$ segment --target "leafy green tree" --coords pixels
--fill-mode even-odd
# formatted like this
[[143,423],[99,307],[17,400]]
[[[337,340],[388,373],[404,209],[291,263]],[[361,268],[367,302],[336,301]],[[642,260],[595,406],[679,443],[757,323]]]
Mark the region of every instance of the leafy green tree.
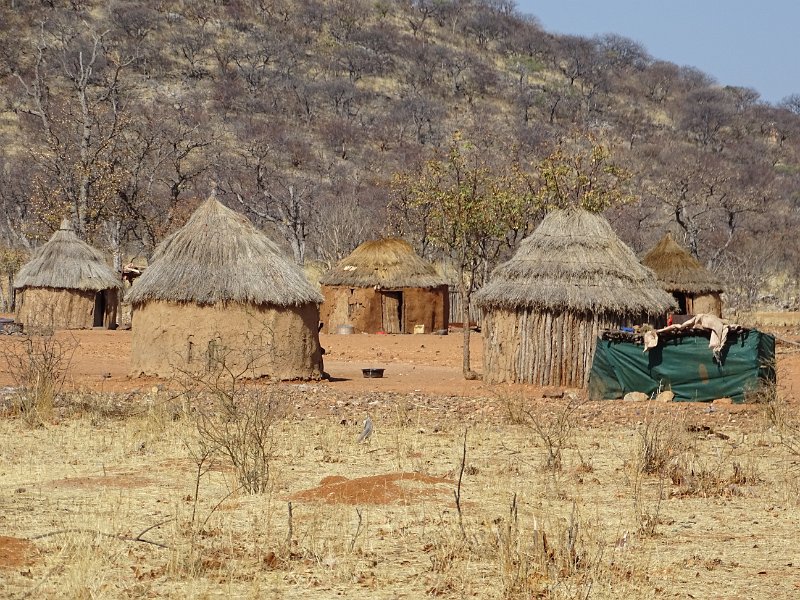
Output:
[[394,174],[392,187],[393,197],[390,209],[395,218],[395,228],[402,234],[419,236],[423,245],[438,251],[452,261],[457,269],[459,292],[462,303],[462,320],[464,324],[463,369],[465,378],[474,380],[478,376],[471,370],[469,342],[469,314],[472,295],[503,248],[507,248],[526,232],[531,212],[536,206],[536,200],[518,164],[492,166],[477,149],[456,133],[452,138],[446,155],[428,160],[419,171]]
[[610,150],[590,136],[580,138],[579,144],[570,147],[563,140],[551,154],[539,164],[535,185],[537,199],[541,206],[548,208],[563,208],[569,206],[575,206],[594,212],[601,212],[611,207],[626,204],[635,200],[628,190],[631,173],[613,161]]

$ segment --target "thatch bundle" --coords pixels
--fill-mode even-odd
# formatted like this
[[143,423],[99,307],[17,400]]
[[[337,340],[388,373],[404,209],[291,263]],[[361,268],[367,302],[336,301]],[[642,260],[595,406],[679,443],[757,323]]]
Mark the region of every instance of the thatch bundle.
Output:
[[662,239],[642,258],[642,263],[653,271],[664,289],[670,292],[679,292],[698,295],[723,292],[724,289],[719,279],[686,250],[675,241],[670,233],[666,233]]
[[277,246],[243,216],[222,205],[212,195],[190,218],[184,226],[159,245],[147,270],[133,284],[127,299],[133,304],[132,368],[134,374],[169,376],[178,371],[193,371],[216,368],[221,364],[248,377],[269,377],[275,379],[313,379],[322,376],[322,364],[318,333],[320,293],[307,281],[301,269],[283,256]]
[[491,281],[476,294],[476,301],[484,311],[482,326],[484,341],[484,378],[491,382],[519,382],[560,386],[582,386],[586,384],[598,335],[603,329],[638,322],[649,315],[660,315],[674,305],[673,298],[659,287],[652,272],[640,264],[634,254],[614,233],[606,218],[574,207],[550,212],[531,236],[522,241],[514,257],[494,270]]
[[308,303],[322,303],[322,296],[306,279],[301,269],[284,258],[279,248],[264,234],[255,228],[246,217],[224,206],[212,194],[193,214],[182,228],[165,239],[156,250],[149,267],[132,288],[126,299],[134,305],[149,300],[195,303],[199,305],[210,305],[222,302],[236,302],[246,304],[269,304],[279,306],[297,306]]
[[368,241],[361,244],[348,256],[342,260],[321,279],[321,284],[329,286],[372,287],[393,289],[406,288],[431,288],[446,285],[446,279],[438,274],[434,266],[417,255],[412,246],[404,240],[396,238],[388,238],[380,240]]
[[522,241],[516,254],[507,262],[495,269],[489,283],[476,293],[475,300],[481,307],[528,308],[539,310],[566,311],[611,314],[615,315],[658,314],[667,310],[674,302],[657,284],[652,272],[641,265],[633,251],[616,236],[607,220],[600,215],[576,208],[570,208],[551,211],[533,233]]
[[306,260],[302,268],[302,269],[306,278],[315,289],[320,290],[321,286],[320,280],[328,270],[328,264],[322,261],[316,260]]
[[14,287],[18,289],[25,288],[46,288],[97,291],[122,287],[120,277],[108,266],[102,253],[78,238],[69,220],[65,218],[60,227],[47,242],[36,250],[29,261],[21,267],[14,279]]

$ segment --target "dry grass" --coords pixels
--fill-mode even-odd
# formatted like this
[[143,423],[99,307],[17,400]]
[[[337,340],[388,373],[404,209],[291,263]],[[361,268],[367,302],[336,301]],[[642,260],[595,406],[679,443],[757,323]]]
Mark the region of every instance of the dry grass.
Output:
[[[245,494],[230,461],[218,458],[200,467],[190,451],[202,437],[188,407],[168,393],[154,389],[127,402],[97,394],[77,394],[59,422],[32,429],[13,416],[0,421],[0,473],[0,513],[5,535],[34,539],[36,551],[25,568],[0,569],[0,583],[10,597],[236,597],[371,598],[394,597],[568,598],[737,597],[792,597],[798,583],[787,558],[796,553],[796,504],[787,488],[790,453],[777,432],[754,430],[752,418],[740,423],[732,412],[703,413],[703,407],[662,406],[656,414],[632,411],[627,422],[605,423],[592,417],[609,404],[585,404],[569,413],[570,435],[562,446],[558,493],[552,494],[552,473],[542,469],[549,448],[530,426],[470,416],[459,515],[453,497],[462,461],[464,425],[434,426],[449,409],[442,401],[416,396],[403,402],[349,400],[351,406],[332,415],[294,402],[287,418],[275,422],[269,484],[262,494]],[[413,470],[449,479],[451,485],[405,487],[406,492],[396,503],[318,503],[293,497],[329,476],[352,478],[402,471]],[[648,445],[669,456],[658,469],[642,467],[647,421],[664,435],[672,422],[677,443]],[[525,407],[545,424],[565,414],[562,406],[532,399]],[[370,410],[376,429],[368,445],[355,443],[366,410]],[[642,527],[642,513],[650,514],[655,527]],[[292,389],[288,386],[273,386],[271,394]],[[703,484],[688,484],[690,475]],[[631,481],[637,473],[639,492]]]
[[40,426],[52,419],[57,396],[62,391],[77,343],[73,340],[55,338],[51,332],[44,335],[29,335],[24,338],[22,343],[11,347],[3,353],[2,359],[16,383],[16,394],[14,408],[22,415],[28,426]]

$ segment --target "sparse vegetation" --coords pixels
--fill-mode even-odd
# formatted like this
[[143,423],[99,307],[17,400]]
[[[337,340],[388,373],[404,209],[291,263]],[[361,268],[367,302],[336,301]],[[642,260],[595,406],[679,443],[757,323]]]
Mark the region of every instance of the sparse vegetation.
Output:
[[570,393],[564,400],[553,400],[544,404],[537,404],[534,408],[530,407],[523,409],[526,419],[526,424],[532,429],[544,448],[545,456],[541,466],[545,471],[558,472],[562,470],[562,462],[563,452],[574,434],[575,422],[575,413],[586,401]]
[[[729,423],[742,412],[708,414],[702,406],[648,404],[650,425],[619,426],[612,415],[632,417],[643,405],[546,399],[536,410],[540,429],[554,432],[552,454],[561,456],[558,494],[551,494],[553,473],[542,468],[551,452],[531,424],[509,424],[502,413],[503,400],[485,400],[479,405],[497,407],[496,416],[471,414],[466,443],[462,427],[430,428],[448,403],[422,394],[394,395],[372,403],[369,409],[379,431],[368,447],[355,442],[366,402],[325,389],[317,405],[297,386],[249,384],[244,389],[263,388],[293,407],[272,423],[268,483],[259,494],[248,494],[233,461],[201,428],[208,418],[221,427],[226,408],[210,397],[185,401],[169,390],[110,396],[84,393],[74,399],[82,402],[57,425],[47,423],[49,444],[37,443],[41,429],[21,428],[15,419],[0,420],[0,432],[7,441],[0,458],[17,507],[37,502],[39,488],[48,490],[50,503],[6,530],[7,535],[33,539],[36,550],[28,567],[0,573],[8,589],[19,595],[34,589],[44,595],[63,589],[114,597],[133,591],[159,596],[209,593],[222,584],[234,596],[275,590],[285,595],[306,594],[325,587],[358,596],[391,586],[412,595],[454,598],[469,594],[498,599],[615,597],[648,598],[667,587],[692,593],[698,585],[735,595],[749,579],[748,568],[778,527],[788,527],[783,466],[791,455],[776,434],[738,435],[738,428],[759,425],[746,417],[742,425]],[[731,504],[755,515],[769,507],[773,516],[759,524],[719,518]],[[639,480],[622,482],[623,458],[645,455],[666,457],[647,474],[636,458],[629,459],[623,473]],[[735,554],[693,532],[707,527],[738,545]],[[379,476],[407,468],[410,461],[421,479],[381,483]],[[81,511],[60,513],[49,508],[68,504],[80,498]],[[712,568],[696,570],[694,556],[702,556]],[[714,575],[723,563],[728,572],[723,582]],[[598,422],[586,418],[607,411],[609,415]],[[670,576],[660,575],[654,564],[669,569]],[[335,451],[335,462],[319,460]],[[332,417],[329,406],[344,406]],[[453,496],[461,476],[458,504]],[[427,475],[445,478],[425,483]]]
[[228,362],[232,357],[231,351],[224,348],[217,348],[214,356],[209,358],[208,370],[201,373],[184,373],[181,379],[184,386],[184,396],[199,438],[191,453],[197,465],[195,498],[199,489],[199,481],[204,471],[211,467],[209,463],[216,456],[220,455],[227,459],[237,475],[238,484],[236,488],[254,494],[267,492],[270,481],[270,467],[276,451],[275,445],[276,441],[275,430],[286,412],[285,402],[272,386],[246,386],[244,379],[249,370],[248,363],[234,370]]
[[[775,303],[797,304],[800,159],[800,101],[792,96],[780,107],[763,104],[753,90],[719,86],[704,73],[651,57],[638,43],[612,35],[592,39],[548,34],[504,0],[287,0],[241,1],[13,0],[0,10],[0,308],[11,306],[10,278],[24,256],[69,214],[83,238],[111,253],[118,268],[125,253],[148,257],[216,184],[219,199],[269,232],[298,263],[311,258],[334,262],[367,238],[402,232],[424,258],[461,258],[459,281],[467,297],[552,204],[581,204],[605,212],[619,234],[638,253],[671,228],[696,257],[724,278],[730,299],[746,309],[761,302],[765,286],[779,288]],[[225,347],[210,344],[198,370],[165,382],[78,371],[71,363],[76,347],[64,334],[2,338],[0,441],[0,588],[9,598],[375,597],[581,600],[678,596],[778,598],[796,596],[797,513],[800,422],[790,388],[762,390],[742,406],[639,402],[584,402],[578,395],[530,400],[542,389],[463,381],[435,394],[410,381],[429,364],[372,346],[363,355],[398,366],[366,392],[361,379],[278,385],[244,380],[247,365],[234,372]],[[365,414],[375,422],[367,444],[356,442]],[[108,347],[99,345],[83,360],[103,362]],[[444,346],[435,373],[458,350]],[[456,369],[473,378],[468,351]]]
[[27,335],[22,341],[5,352],[3,358],[17,386],[16,395],[16,408],[29,426],[38,426],[52,420],[56,398],[63,388],[77,342],[54,337],[51,332],[40,335]]

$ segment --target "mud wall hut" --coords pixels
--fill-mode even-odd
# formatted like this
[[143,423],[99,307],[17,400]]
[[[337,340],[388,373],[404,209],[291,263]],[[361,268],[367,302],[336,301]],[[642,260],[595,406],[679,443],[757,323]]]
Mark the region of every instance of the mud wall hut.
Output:
[[166,377],[181,372],[212,370],[223,364],[247,377],[266,377],[277,380],[318,379],[322,374],[322,362],[318,331],[319,307],[322,297],[306,279],[301,269],[282,255],[278,247],[242,215],[224,206],[213,195],[194,212],[182,228],[164,240],[156,250],[148,268],[133,284],[127,299],[132,305],[132,373]]
[[532,234],[523,241],[513,257],[494,271],[488,284],[476,293],[476,302],[483,310],[482,332],[484,339],[484,379],[489,382],[517,382],[548,386],[582,387],[586,385],[598,336],[602,330],[646,322],[648,318],[661,315],[674,304],[672,297],[660,288],[652,272],[641,265],[632,250],[617,237],[605,217],[577,208],[551,211]]
[[447,328],[449,313],[448,287],[445,279],[437,273],[433,265],[419,257],[408,242],[395,238],[364,242],[326,274],[321,280],[324,301],[321,312],[324,333],[335,333],[341,325],[351,325],[355,333],[414,333],[416,327],[430,333]]
[[26,330],[49,329],[82,329],[96,327],[115,328],[117,324],[117,315],[121,282],[119,275],[106,263],[102,253],[80,239],[76,234],[69,220],[65,218],[60,227],[49,240],[35,251],[29,261],[21,267],[13,280],[16,291],[16,320],[24,325]]
[[687,315],[701,314],[706,313],[721,317],[723,305],[721,296],[724,290],[720,280],[685,249],[674,240],[671,234],[667,233],[642,259],[642,263],[653,271],[663,289],[672,294],[678,305],[678,312]]

